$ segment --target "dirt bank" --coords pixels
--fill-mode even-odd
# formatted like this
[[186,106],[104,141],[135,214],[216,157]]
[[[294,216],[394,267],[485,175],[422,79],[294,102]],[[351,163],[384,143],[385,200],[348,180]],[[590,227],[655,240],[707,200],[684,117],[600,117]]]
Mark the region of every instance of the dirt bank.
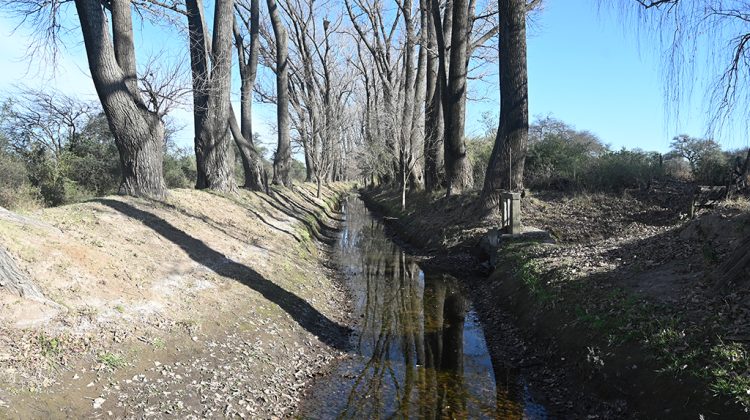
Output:
[[264,418],[291,414],[307,382],[340,356],[348,333],[346,296],[325,264],[327,245],[334,242],[338,200],[349,187],[343,184],[324,188],[320,199],[315,198],[315,186],[302,184],[290,189],[274,189],[269,195],[244,191],[224,195],[192,190],[173,190],[164,202],[113,196],[80,204],[49,209],[18,217],[0,217],[0,241],[44,296],[44,300],[21,298],[0,287],[0,418],[92,417],[96,416],[201,418],[217,416]]
[[600,417],[693,418],[746,418],[750,391],[747,330],[750,325],[750,290],[736,289],[712,292],[712,272],[748,232],[748,203],[735,202],[701,214],[694,220],[688,220],[680,211],[683,206],[670,207],[668,200],[643,194],[625,196],[536,194],[523,199],[525,221],[552,232],[558,243],[506,242],[498,252],[497,270],[487,271],[477,251],[481,237],[498,222],[495,218],[483,219],[471,205],[474,197],[419,194],[409,197],[407,209],[401,211],[398,195],[386,190],[364,190],[365,199],[386,217],[399,235],[424,255],[425,264],[448,268],[467,279],[486,329],[500,337],[509,327],[508,312],[526,340],[513,345],[523,351],[508,351],[508,344],[489,339],[497,354],[509,356],[503,363],[511,363],[526,373],[535,388],[545,395],[552,412],[563,417],[596,416]]

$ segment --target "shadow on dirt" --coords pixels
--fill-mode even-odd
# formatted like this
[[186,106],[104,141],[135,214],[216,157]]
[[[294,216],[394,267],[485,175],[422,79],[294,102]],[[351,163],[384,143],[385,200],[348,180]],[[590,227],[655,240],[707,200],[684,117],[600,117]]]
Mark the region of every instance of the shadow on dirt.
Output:
[[235,280],[260,293],[267,299],[276,304],[285,311],[302,327],[309,332],[317,336],[325,343],[339,350],[344,351],[348,350],[347,339],[350,329],[331,320],[316,309],[303,299],[268,280],[252,269],[230,259],[208,246],[204,242],[189,235],[156,215],[119,201],[108,199],[101,199],[96,201],[113,209],[144,224],[166,239],[174,243],[187,253],[190,258],[218,274]]

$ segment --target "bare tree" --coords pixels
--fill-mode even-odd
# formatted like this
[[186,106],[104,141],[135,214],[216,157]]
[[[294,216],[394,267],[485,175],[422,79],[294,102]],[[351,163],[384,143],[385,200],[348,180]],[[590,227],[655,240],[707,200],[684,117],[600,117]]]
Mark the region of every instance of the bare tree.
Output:
[[620,0],[619,5],[628,13],[632,12],[646,29],[646,34],[653,35],[662,50],[665,76],[664,89],[670,116],[679,116],[681,108],[692,95],[695,87],[704,84],[706,114],[708,118],[706,135],[711,135],[721,131],[727,125],[744,124],[747,129],[750,97],[750,32],[747,25],[750,20],[750,4],[743,0],[709,0],[695,1],[673,0]]
[[445,87],[442,91],[445,131],[444,145],[447,194],[459,194],[472,185],[472,174],[469,161],[466,155],[466,147],[464,135],[467,80],[468,53],[469,43],[469,0],[452,0],[452,21],[449,68],[446,68],[445,59],[446,49],[441,18],[437,6],[437,0],[433,0],[433,22],[436,28],[438,47],[440,55],[439,66],[443,68],[439,72],[440,84]]
[[276,42],[276,68],[277,120],[278,142],[273,164],[274,171],[273,176],[273,184],[291,186],[290,170],[291,162],[289,101],[289,89],[287,32],[281,19],[276,0],[267,0],[268,7]]
[[98,106],[69,96],[54,90],[44,90],[21,87],[8,99],[2,121],[2,132],[9,134],[10,144],[16,151],[23,152],[36,148],[41,148],[52,154],[56,163],[60,160],[68,142],[79,134],[84,128],[88,121],[101,111]]
[[234,0],[216,0],[214,13],[213,36],[208,33],[202,0],[186,0],[186,5],[189,35],[191,66],[193,77],[193,106],[197,171],[196,189],[206,188],[222,191],[235,189],[229,120],[231,112],[230,106],[231,71]]
[[[141,196],[162,197],[167,193],[162,172],[162,160],[164,145],[164,123],[158,114],[149,109],[139,90],[135,53],[131,6],[130,0],[113,0],[106,2],[98,0],[74,0],[93,81],[119,151],[123,177],[119,191],[123,194]],[[68,0],[12,0],[4,3],[4,7],[14,11],[35,26],[41,43],[35,46],[52,46],[53,53],[57,49],[61,27],[59,13]]]
[[438,51],[436,27],[433,21],[432,5],[431,0],[420,0],[422,11],[424,17],[422,29],[425,39],[422,46],[427,51],[426,66],[425,123],[424,155],[425,169],[425,186],[427,190],[432,191],[438,189],[442,183],[443,164],[444,160],[443,145],[444,126],[443,119],[441,85],[438,78],[438,63],[441,56]]
[[499,0],[498,5],[500,21],[499,63],[500,69],[500,115],[497,135],[486,173],[481,198],[483,205],[488,209],[499,209],[500,190],[506,188],[511,191],[523,190],[523,175],[529,130],[526,40],[526,24],[527,12],[538,5],[538,0],[529,3],[525,0]]
[[[238,59],[241,81],[241,91],[240,132],[233,134],[239,149],[244,171],[244,187],[249,189],[258,191],[263,188],[262,179],[261,157],[257,150],[253,141],[252,120],[252,114],[253,92],[257,75],[259,48],[260,43],[259,24],[259,0],[250,0],[249,6],[244,2],[238,2],[236,6],[237,11],[234,24],[235,45],[238,53]],[[245,36],[249,37],[249,45],[245,41]],[[238,17],[242,24],[240,26],[237,21]],[[233,117],[231,122],[236,125]]]
[[165,124],[169,125],[168,121],[165,119],[170,112],[176,108],[188,106],[188,98],[191,92],[189,77],[184,60],[179,57],[166,57],[164,51],[149,57],[139,73],[139,87],[149,109],[165,120]]

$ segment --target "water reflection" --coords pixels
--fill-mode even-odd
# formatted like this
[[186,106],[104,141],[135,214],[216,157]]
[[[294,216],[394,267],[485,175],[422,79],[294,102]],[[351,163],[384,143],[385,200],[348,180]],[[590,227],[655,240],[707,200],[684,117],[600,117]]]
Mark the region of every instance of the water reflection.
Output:
[[315,418],[472,418],[501,418],[544,417],[543,412],[524,396],[517,378],[505,371],[500,375],[504,380],[497,383],[481,326],[454,278],[441,274],[425,274],[414,261],[386,237],[379,222],[371,217],[359,199],[350,199],[346,206],[346,225],[337,248],[338,257],[347,274],[350,288],[355,298],[355,313],[360,319],[352,345],[355,356],[340,365],[334,373],[316,385],[310,398],[301,409],[301,416]]

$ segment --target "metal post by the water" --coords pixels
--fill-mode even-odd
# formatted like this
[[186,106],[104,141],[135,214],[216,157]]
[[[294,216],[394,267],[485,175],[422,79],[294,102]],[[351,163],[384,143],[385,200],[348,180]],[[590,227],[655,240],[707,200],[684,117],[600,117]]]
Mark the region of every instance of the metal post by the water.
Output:
[[516,192],[501,192],[502,214],[502,224],[507,233],[514,235],[521,233],[521,194]]

